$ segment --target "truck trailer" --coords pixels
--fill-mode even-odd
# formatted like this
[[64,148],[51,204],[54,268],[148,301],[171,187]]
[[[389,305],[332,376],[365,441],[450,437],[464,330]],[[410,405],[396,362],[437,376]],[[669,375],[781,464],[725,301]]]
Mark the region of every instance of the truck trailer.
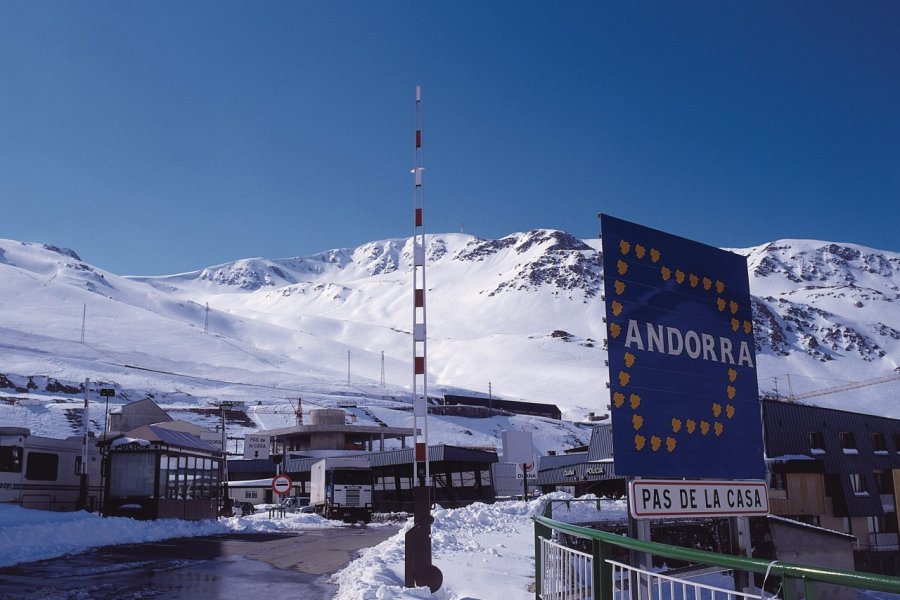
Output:
[[362,522],[367,523],[371,521],[373,510],[373,474],[367,457],[353,456],[351,457],[331,457],[320,460],[312,465],[310,476],[310,505],[314,507],[315,511],[328,519],[341,520],[348,523]]

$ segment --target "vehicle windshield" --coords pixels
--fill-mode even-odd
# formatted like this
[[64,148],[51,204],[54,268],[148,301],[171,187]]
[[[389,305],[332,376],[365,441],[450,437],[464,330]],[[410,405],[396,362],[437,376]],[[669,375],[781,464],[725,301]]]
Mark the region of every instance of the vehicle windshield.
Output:
[[20,473],[22,470],[22,448],[17,446],[0,446],[0,472],[13,472]]
[[334,484],[357,485],[364,485],[372,483],[372,472],[366,469],[340,469],[334,471],[333,478]]

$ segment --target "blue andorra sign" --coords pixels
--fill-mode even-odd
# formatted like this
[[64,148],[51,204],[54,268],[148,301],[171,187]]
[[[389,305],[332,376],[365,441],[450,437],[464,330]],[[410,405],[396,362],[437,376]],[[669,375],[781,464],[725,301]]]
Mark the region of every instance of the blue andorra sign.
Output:
[[601,214],[602,241],[615,473],[625,476],[683,478],[760,479],[765,475],[761,421],[748,274],[746,257]]

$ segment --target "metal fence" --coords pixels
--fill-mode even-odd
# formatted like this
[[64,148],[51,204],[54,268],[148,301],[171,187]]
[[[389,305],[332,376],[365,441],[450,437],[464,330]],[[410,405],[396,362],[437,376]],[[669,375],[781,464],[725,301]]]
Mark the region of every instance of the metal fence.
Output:
[[[834,597],[833,585],[845,589],[854,597],[859,592],[883,592],[900,596],[900,578],[853,571],[832,570],[778,561],[741,557],[634,539],[611,533],[556,521],[546,516],[535,516],[535,599],[540,600],[770,600],[775,596],[781,600],[818,600],[820,589],[829,588],[829,593],[822,596]],[[741,580],[749,582],[757,575],[762,583],[754,590],[743,592],[637,567],[613,559],[614,550],[627,550],[665,559],[682,561],[708,573],[725,571],[738,574]],[[566,535],[579,539],[589,552],[570,547],[561,541]],[[551,506],[549,502],[544,508],[546,514],[550,514]]]
[[577,600],[590,599],[594,585],[593,574],[593,558],[591,554],[579,551],[546,539],[541,539],[540,561],[543,566],[545,576],[542,580],[540,596],[543,600]]

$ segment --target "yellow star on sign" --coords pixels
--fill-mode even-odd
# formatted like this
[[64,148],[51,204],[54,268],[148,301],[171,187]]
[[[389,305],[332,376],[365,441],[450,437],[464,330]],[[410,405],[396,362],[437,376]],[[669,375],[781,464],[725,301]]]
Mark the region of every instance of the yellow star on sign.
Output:
[[651,249],[650,252],[651,260],[654,264],[655,263],[659,261],[661,257],[661,253],[656,249]]
[[645,247],[639,244],[637,244],[635,248],[635,251],[636,255],[639,259],[643,259],[646,253],[646,251]]
[[671,275],[671,270],[667,267],[665,266],[661,268],[661,274],[662,278],[664,281],[668,281],[670,279]]
[[630,368],[635,364],[635,357],[632,353],[628,352],[627,351],[624,355],[624,361],[627,367]]
[[624,394],[621,392],[615,392],[613,395],[613,400],[616,408],[620,408],[623,406],[625,398]]
[[735,413],[735,407],[729,404],[728,404],[725,409],[726,415],[728,419],[732,419]]
[[702,435],[707,435],[709,431],[710,427],[709,423],[705,420],[700,422],[700,430]]
[[666,441],[666,447],[668,452],[673,452],[677,444],[677,440],[673,437],[669,436]]
[[717,279],[716,284],[716,289],[719,294],[722,294],[725,288],[725,284]]
[[751,333],[752,329],[752,323],[749,321],[744,321],[743,326],[744,332],[748,334]]
[[722,407],[721,405],[717,403],[713,403],[712,406],[712,412],[714,417],[718,418],[720,415],[722,411]]
[[641,402],[641,398],[639,395],[632,393],[629,398],[631,409],[636,410],[640,406]]
[[729,306],[731,314],[736,314],[739,308],[739,306],[737,302],[732,300],[731,302],[730,300]]
[[685,278],[685,273],[680,270],[681,269],[676,269],[675,276],[676,280],[678,284],[682,284],[684,282]]
[[645,436],[641,435],[635,435],[634,442],[635,440],[635,447],[637,451],[641,451],[645,447],[646,441]]
[[729,368],[728,373],[728,380],[731,382],[735,382],[737,378],[737,372],[733,368]]
[[616,338],[620,335],[621,331],[621,326],[615,323],[611,323],[609,326],[610,333],[611,337]]
[[692,419],[688,419],[686,422],[687,433],[692,434],[695,430],[696,426],[696,422]]
[[628,264],[622,260],[618,260],[617,263],[617,270],[619,274],[619,275],[623,275],[627,272],[628,268]]
[[726,392],[729,400],[733,400],[736,394],[736,389],[733,385],[728,385],[726,389]]
[[631,246],[629,242],[624,240],[620,240],[619,246],[621,254],[626,255],[628,254],[630,250],[630,246]]
[[616,294],[621,295],[624,293],[626,287],[624,283],[620,281],[616,280],[614,284],[614,286]]
[[658,451],[660,449],[662,440],[657,435],[656,437],[655,435],[651,437],[651,447],[654,452]]
[[721,436],[722,433],[724,429],[724,425],[723,424],[719,422],[715,422],[714,426],[714,430],[716,437]]
[[621,302],[617,301],[613,301],[611,304],[611,311],[614,316],[619,316],[623,310],[623,306]]
[[709,277],[704,277],[703,280],[703,287],[705,291],[709,291],[711,289],[712,285],[712,281]]
[[636,430],[640,430],[643,424],[643,419],[640,415],[634,414],[632,418],[632,424],[634,429]]
[[624,371],[620,371],[618,377],[620,386],[627,386],[630,380],[630,374]]
[[722,312],[726,309],[726,304],[725,300],[720,297],[720,298],[717,299],[717,307],[720,312]]
[[740,322],[737,318],[732,318],[731,320],[731,324],[733,331],[737,332],[740,326]]
[[689,277],[689,281],[690,285],[692,288],[696,288],[699,283],[699,277],[694,274],[690,274]]
[[677,433],[681,430],[682,422],[681,420],[677,418],[673,418],[671,422],[673,433]]

